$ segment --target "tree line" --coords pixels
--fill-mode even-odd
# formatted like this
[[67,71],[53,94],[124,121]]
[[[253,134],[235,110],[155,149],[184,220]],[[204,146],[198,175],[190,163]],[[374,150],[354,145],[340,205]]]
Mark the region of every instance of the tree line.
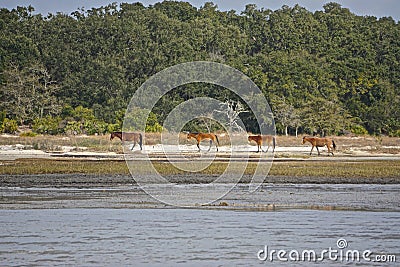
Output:
[[[21,7],[11,10],[0,8],[0,130],[4,132],[14,129],[16,125],[30,125],[36,132],[56,134],[68,132],[103,133],[121,128],[124,112],[130,99],[143,82],[156,73],[168,67],[181,63],[201,60],[219,62],[238,69],[253,80],[261,90],[272,108],[278,132],[283,134],[308,133],[317,132],[323,135],[354,133],[359,134],[380,134],[400,136],[400,25],[390,17],[358,16],[334,2],[324,5],[323,11],[311,12],[298,5],[272,10],[249,4],[240,12],[219,10],[211,1],[198,8],[186,2],[163,1],[147,7],[140,3],[111,4],[100,8],[80,9],[70,14],[34,14],[34,6]],[[225,102],[240,100],[230,92],[215,85],[189,84],[172,90],[158,102],[149,119],[149,129],[157,132],[171,109],[186,100],[199,96],[210,96]],[[239,114],[250,133],[259,131],[250,111]],[[196,122],[187,129],[199,129],[202,123]]]

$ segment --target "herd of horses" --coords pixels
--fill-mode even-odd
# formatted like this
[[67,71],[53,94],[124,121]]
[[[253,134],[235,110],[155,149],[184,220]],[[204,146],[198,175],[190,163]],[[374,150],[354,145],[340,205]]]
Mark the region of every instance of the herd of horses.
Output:
[[[312,146],[310,153],[310,155],[312,154],[314,147],[317,149],[318,155],[320,155],[319,147],[323,147],[326,146],[328,150],[328,155],[330,154],[334,155],[333,151],[336,149],[336,145],[333,139],[325,137],[314,137],[304,136],[302,140],[302,144],[309,142]],[[276,144],[276,137],[271,135],[248,135],[248,141],[250,142],[254,141],[257,145],[257,154],[261,150],[262,152],[268,152],[269,148],[272,147],[272,152],[276,151],[275,150]],[[114,139],[114,138],[118,138],[122,141],[129,141],[133,142],[132,151],[137,143],[140,147],[141,151],[143,147],[143,137],[141,133],[129,132],[120,132],[112,132],[110,137],[110,141]],[[187,140],[194,139],[197,141],[197,147],[200,153],[200,142],[203,140],[209,140],[210,144],[208,151],[211,149],[212,143],[214,143],[218,152],[219,143],[218,136],[213,133],[187,133]],[[267,150],[265,151],[261,147],[267,145]]]

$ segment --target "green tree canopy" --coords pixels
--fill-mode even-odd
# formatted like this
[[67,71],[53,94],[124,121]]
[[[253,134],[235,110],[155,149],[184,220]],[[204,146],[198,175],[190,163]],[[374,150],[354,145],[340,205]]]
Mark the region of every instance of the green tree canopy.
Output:
[[[125,109],[135,91],[152,75],[170,66],[185,62],[203,60],[219,62],[235,67],[251,78],[261,90],[270,103],[283,133],[294,131],[307,132],[313,129],[328,134],[338,134],[358,127],[365,128],[372,134],[393,134],[400,130],[400,25],[390,17],[357,16],[337,3],[327,3],[322,11],[312,12],[298,5],[292,7],[284,6],[277,10],[259,8],[253,4],[246,5],[241,12],[219,10],[216,4],[209,2],[198,8],[186,2],[164,1],[147,7],[140,3],[112,4],[98,8],[76,10],[69,15],[61,13],[33,16],[34,6],[20,7],[12,10],[0,9],[0,112],[5,112],[8,119],[14,119],[20,124],[29,124],[38,119],[65,117],[66,110],[61,108],[68,106],[73,110],[80,106],[91,111],[96,120],[115,125],[120,125],[121,110]],[[181,102],[197,96],[212,96],[223,102],[229,100],[237,101],[237,97],[214,86],[212,90],[205,90],[211,86],[191,85],[181,86],[164,97],[152,111],[151,124],[157,128],[167,116],[166,112]],[[249,131],[258,132],[251,113],[240,115]],[[288,110],[293,110],[294,118],[288,117]]]

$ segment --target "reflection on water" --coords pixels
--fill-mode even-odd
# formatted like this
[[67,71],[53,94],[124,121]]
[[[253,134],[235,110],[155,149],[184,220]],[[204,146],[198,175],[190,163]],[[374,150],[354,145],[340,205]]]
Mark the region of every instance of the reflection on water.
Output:
[[[179,265],[202,266],[247,266],[272,264],[268,262],[262,262],[257,259],[257,252],[266,245],[273,249],[296,250],[313,249],[317,251],[331,247],[336,248],[337,238],[346,238],[349,249],[370,250],[377,253],[396,254],[399,262],[400,240],[400,212],[394,212],[286,210],[275,212],[252,212],[225,210],[167,209],[28,209],[24,210],[0,210],[0,266],[38,265],[52,266],[67,265],[104,266],[114,265],[149,266],[175,266]],[[333,262],[328,265],[343,266],[344,262]],[[308,266],[310,263],[299,262],[298,265]],[[282,262],[287,266],[292,266],[293,262]]]

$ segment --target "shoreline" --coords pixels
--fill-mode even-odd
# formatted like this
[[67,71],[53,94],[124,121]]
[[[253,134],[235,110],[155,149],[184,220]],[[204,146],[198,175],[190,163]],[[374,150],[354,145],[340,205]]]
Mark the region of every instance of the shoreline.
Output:
[[[191,208],[219,210],[266,211],[276,211],[292,209],[306,210],[385,211],[400,211],[400,153],[373,153],[366,151],[341,151],[332,156],[326,156],[326,149],[321,151],[322,156],[309,155],[309,147],[277,147],[274,158],[259,159],[263,156],[272,154],[249,153],[240,149],[231,155],[225,146],[219,153],[197,153],[194,147],[187,146],[191,148],[181,153],[163,153],[158,148],[136,151],[129,155],[139,162],[150,160],[167,178],[170,183],[191,188],[213,182],[229,161],[242,163],[248,161],[251,169],[240,180],[236,187],[225,196],[207,205],[201,205],[197,203],[188,203]],[[178,207],[166,205],[150,196],[140,188],[130,174],[125,162],[124,154],[112,152],[74,151],[48,151],[20,149],[0,150],[0,191],[0,210],[21,209],[51,209],[84,208],[142,209],[153,208],[169,209]],[[204,162],[212,160],[215,166],[207,173],[175,173],[167,162],[182,162],[182,154],[184,160]],[[251,195],[242,190],[252,179],[251,173],[257,164],[273,164],[270,172],[260,187]],[[220,184],[221,188],[230,184]],[[232,182],[238,180],[233,177]],[[321,171],[314,172],[315,168]]]
[[246,156],[250,160],[257,160],[261,157],[270,158],[274,160],[322,160],[327,159],[331,160],[350,159],[371,159],[375,160],[384,159],[389,159],[400,160],[400,153],[394,153],[372,152],[365,150],[354,150],[350,152],[335,152],[335,156],[330,156],[326,153],[327,149],[320,149],[322,154],[318,156],[316,150],[310,156],[308,147],[278,147],[273,154],[271,152],[265,153],[258,153],[246,147],[237,149],[233,151],[229,151],[227,147],[221,147],[219,152],[212,151],[208,153],[205,151],[198,152],[195,148],[174,152],[157,148],[158,149],[138,151],[138,150],[127,153],[120,152],[72,151],[48,151],[29,149],[25,149],[15,147],[11,148],[0,148],[0,161],[23,159],[64,159],[62,158],[97,160],[124,160],[131,157],[137,160],[150,158],[153,160],[171,158],[172,160],[184,157],[203,158],[207,159],[215,157],[218,160],[241,159]]

